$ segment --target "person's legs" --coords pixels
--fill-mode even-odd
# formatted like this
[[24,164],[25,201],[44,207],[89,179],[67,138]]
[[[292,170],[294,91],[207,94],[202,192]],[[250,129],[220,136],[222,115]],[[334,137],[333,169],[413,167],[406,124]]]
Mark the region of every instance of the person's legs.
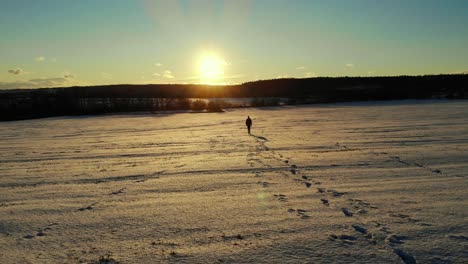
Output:
[[251,134],[250,130],[251,128],[252,127],[248,126],[248,134],[250,135]]

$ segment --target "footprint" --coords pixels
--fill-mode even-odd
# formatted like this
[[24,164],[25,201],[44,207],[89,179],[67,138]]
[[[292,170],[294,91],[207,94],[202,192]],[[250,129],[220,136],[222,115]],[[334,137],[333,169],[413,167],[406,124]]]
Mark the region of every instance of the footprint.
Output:
[[291,169],[290,171],[294,176],[297,172],[296,169]]
[[357,239],[356,237],[348,235],[340,235],[339,234],[338,239],[345,240],[351,240],[353,241]]
[[317,188],[317,191],[320,193],[325,193],[326,190],[323,188]]
[[355,209],[357,210],[356,213],[359,214],[364,214],[368,212],[368,211],[365,209],[369,207],[372,208],[377,208],[373,206],[372,206],[367,202],[360,199],[351,199],[353,198],[347,200],[350,201]]
[[406,264],[416,264],[416,261],[414,257],[410,254],[400,249],[396,248],[394,249],[394,253],[400,257],[404,262]]
[[46,235],[47,234],[43,231],[47,231],[52,229],[51,226],[54,226],[59,224],[57,223],[52,223],[43,228],[39,228],[37,233],[34,235],[28,234],[30,235],[23,236],[23,238],[28,239],[33,239],[35,237],[41,237]]
[[352,217],[353,216],[353,212],[349,211],[347,208],[343,208],[341,209],[344,215],[348,217]]
[[309,211],[301,209],[297,209],[296,211],[298,216],[299,216],[303,219],[306,219],[310,217],[311,216],[306,213]]
[[79,211],[92,210],[97,203],[98,202],[95,202],[89,205],[90,206],[80,208],[78,209]]
[[287,196],[282,194],[274,194],[274,196],[278,198],[276,199],[281,202],[287,202],[288,200]]
[[271,184],[268,182],[259,182],[257,183],[263,186],[261,187],[267,187]]
[[405,236],[395,235],[397,234],[392,234],[388,236],[387,236],[385,240],[387,242],[393,244],[402,244],[405,242],[401,241],[409,238]]
[[332,194],[333,196],[338,197],[342,196],[348,193],[344,192],[339,192],[335,190],[330,190],[332,189],[328,190],[327,191],[327,192]]
[[367,229],[363,227],[356,224],[353,224],[352,227],[358,232],[362,234],[367,234]]
[[328,199],[324,198],[322,198],[320,199],[323,204],[329,206],[329,202]]
[[115,195],[123,193],[126,189],[126,187],[125,187],[123,188],[122,188],[116,191],[111,192],[109,195]]
[[355,212],[358,214],[366,214],[368,211],[364,209],[360,209]]
[[309,178],[305,175],[303,175],[302,178],[306,180]]
[[343,243],[350,244],[354,244],[354,241],[358,239],[357,238],[353,236],[347,235],[343,235],[345,234],[340,235],[330,234],[329,237],[330,239],[335,240],[339,240],[343,242]]
[[311,187],[312,184],[308,182],[305,182],[305,184],[307,188]]
[[295,213],[303,219],[306,219],[310,217],[311,216],[307,214],[308,211],[307,210],[299,209],[289,208],[288,211],[290,213]]

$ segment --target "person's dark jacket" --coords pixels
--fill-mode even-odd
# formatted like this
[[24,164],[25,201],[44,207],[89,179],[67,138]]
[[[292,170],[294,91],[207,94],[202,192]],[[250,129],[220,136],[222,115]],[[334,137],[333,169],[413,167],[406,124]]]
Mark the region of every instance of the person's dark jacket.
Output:
[[249,118],[247,118],[246,121],[246,126],[248,126],[248,127],[252,126],[252,120]]

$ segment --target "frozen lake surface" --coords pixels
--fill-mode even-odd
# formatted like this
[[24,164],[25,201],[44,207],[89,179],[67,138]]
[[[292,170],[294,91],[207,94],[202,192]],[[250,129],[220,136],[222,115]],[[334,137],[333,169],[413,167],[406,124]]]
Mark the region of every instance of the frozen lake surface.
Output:
[[[0,263],[95,263],[100,257],[108,255],[121,263],[148,263],[169,262],[194,263],[400,263],[468,263],[468,101],[397,101],[393,102],[343,104],[230,110],[223,113],[148,115],[122,115],[54,118],[0,123]],[[248,136],[243,122],[249,114],[253,120],[253,136]]]

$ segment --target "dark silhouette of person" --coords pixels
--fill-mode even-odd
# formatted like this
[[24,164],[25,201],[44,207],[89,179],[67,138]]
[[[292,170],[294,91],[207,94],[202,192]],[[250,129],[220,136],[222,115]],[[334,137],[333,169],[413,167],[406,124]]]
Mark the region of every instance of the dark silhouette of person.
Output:
[[251,116],[248,116],[245,123],[247,127],[249,136],[251,134],[250,130],[251,132],[252,120],[250,117]]

